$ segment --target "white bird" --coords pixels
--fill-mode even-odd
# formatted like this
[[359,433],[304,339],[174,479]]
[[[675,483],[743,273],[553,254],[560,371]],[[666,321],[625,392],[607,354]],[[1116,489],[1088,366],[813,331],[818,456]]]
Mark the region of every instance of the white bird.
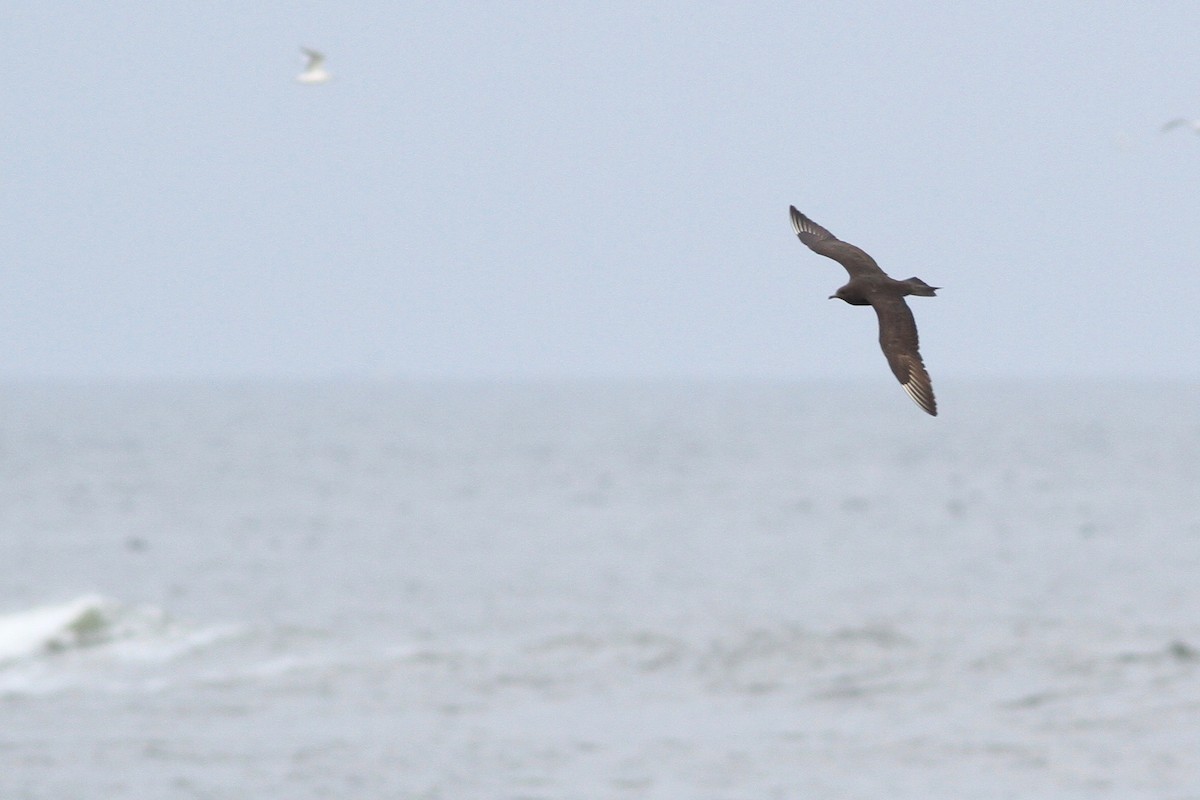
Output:
[[1165,132],[1181,126],[1186,126],[1191,128],[1195,133],[1200,134],[1200,119],[1194,119],[1176,118],[1166,123],[1162,126],[1161,131]]
[[320,52],[302,46],[301,50],[308,59],[304,70],[295,77],[298,82],[306,84],[319,84],[327,82],[332,76],[324,67],[325,56]]

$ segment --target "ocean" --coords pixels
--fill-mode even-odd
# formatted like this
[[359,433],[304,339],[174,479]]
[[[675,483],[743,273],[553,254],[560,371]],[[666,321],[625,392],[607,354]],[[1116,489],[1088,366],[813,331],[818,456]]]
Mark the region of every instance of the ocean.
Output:
[[938,385],[942,417],[928,418],[894,385],[596,382],[557,383],[5,385],[0,401],[0,799],[151,798],[724,799],[1200,798],[1200,385],[1054,382]]

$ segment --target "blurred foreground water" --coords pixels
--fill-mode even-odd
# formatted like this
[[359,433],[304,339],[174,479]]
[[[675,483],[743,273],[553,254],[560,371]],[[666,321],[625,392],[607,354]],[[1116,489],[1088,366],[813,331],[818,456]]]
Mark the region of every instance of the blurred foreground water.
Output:
[[942,417],[926,418],[896,387],[596,383],[553,385],[255,385],[5,386],[0,402],[0,798],[890,798],[1200,798],[1200,386],[1061,384],[939,387]]

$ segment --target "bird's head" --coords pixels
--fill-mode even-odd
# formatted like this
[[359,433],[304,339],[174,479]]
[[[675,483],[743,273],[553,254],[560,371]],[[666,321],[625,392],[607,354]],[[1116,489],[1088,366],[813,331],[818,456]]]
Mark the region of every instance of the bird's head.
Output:
[[839,288],[835,294],[830,296],[828,299],[839,299],[851,305],[868,305],[869,301],[857,288],[847,285]]

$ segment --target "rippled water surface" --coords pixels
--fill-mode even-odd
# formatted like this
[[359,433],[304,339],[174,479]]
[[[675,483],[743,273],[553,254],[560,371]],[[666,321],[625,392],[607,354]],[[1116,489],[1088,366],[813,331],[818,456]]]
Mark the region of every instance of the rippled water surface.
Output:
[[941,418],[927,418],[894,387],[595,384],[564,385],[258,386],[6,386],[0,396],[0,798],[956,798],[1200,797],[1200,387],[1149,385],[945,386]]

